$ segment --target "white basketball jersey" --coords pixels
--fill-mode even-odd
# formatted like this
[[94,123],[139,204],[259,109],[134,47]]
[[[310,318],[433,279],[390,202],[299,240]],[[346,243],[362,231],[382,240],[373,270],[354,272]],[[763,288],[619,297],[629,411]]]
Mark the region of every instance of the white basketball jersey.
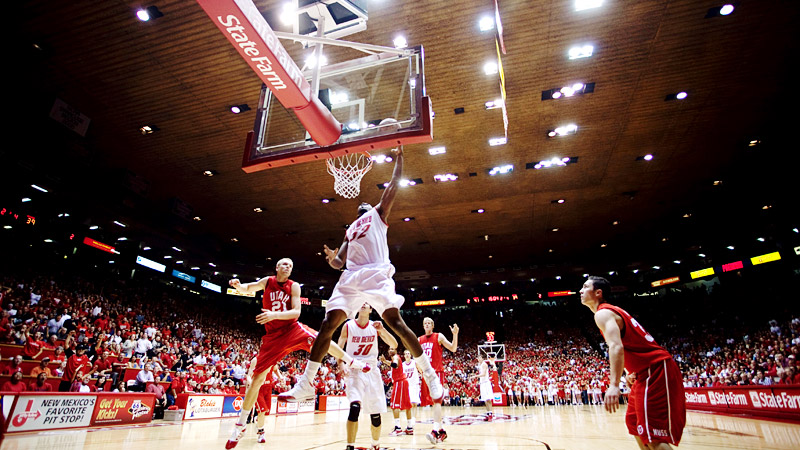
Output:
[[482,384],[487,383],[491,383],[491,381],[489,373],[489,365],[485,361],[478,365],[478,373],[481,374],[485,367],[486,372],[479,376],[479,383]]
[[346,235],[348,242],[347,259],[346,266],[348,270],[357,270],[363,267],[390,264],[387,237],[388,226],[384,223],[379,214],[377,208],[372,209],[354,221],[347,230]]
[[345,351],[354,358],[360,360],[373,362],[372,367],[377,367],[378,347],[378,331],[372,326],[373,322],[369,321],[363,329],[355,320],[348,320],[346,324],[348,335]]
[[408,362],[403,361],[403,371],[410,385],[414,386],[420,384],[419,372],[416,367],[415,361],[413,359]]

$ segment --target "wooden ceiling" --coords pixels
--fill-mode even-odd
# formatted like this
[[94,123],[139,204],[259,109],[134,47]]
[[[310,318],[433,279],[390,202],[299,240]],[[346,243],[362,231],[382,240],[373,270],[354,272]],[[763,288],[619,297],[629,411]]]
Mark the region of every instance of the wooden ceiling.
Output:
[[[454,280],[540,276],[642,267],[682,258],[702,246],[711,249],[723,238],[735,239],[796,214],[790,187],[777,174],[787,170],[788,144],[784,111],[796,98],[794,59],[798,53],[797,2],[743,1],[729,17],[706,17],[708,10],[723,3],[704,0],[609,0],[599,9],[576,12],[570,0],[498,0],[507,55],[502,56],[507,85],[508,144],[489,148],[488,139],[504,134],[501,110],[485,110],[484,103],[499,97],[498,76],[483,75],[483,64],[496,58],[494,32],[479,32],[478,18],[493,14],[493,0],[462,0],[454,2],[370,0],[368,29],[346,39],[388,46],[398,33],[425,47],[427,91],[435,109],[434,144],[446,146],[447,154],[430,157],[425,144],[406,147],[406,175],[425,183],[401,190],[390,220],[391,256],[399,274],[418,271]],[[81,210],[83,225],[120,218],[132,224],[126,232],[159,259],[175,244],[186,249],[186,266],[214,261],[222,272],[261,273],[252,264],[271,266],[266,258],[292,257],[299,272],[335,278],[319,254],[323,245],[338,246],[360,200],[376,203],[382,193],[375,185],[390,178],[391,164],[377,166],[363,179],[361,198],[322,204],[320,199],[336,197],[322,161],[248,174],[240,169],[245,136],[252,127],[255,112],[231,115],[229,105],[257,102],[261,83],[194,0],[154,0],[165,16],[144,24],[133,16],[142,3],[128,1],[58,2],[40,0],[14,3],[10,100],[22,105],[10,121],[25,136],[3,150],[3,160],[22,168],[23,179],[42,178],[63,201]],[[92,119],[87,135],[81,137],[46,116],[57,97]],[[541,92],[579,81],[597,83],[593,94],[542,102]],[[578,163],[546,170],[525,170],[525,164],[555,157],[579,157]],[[202,221],[183,220],[172,214],[173,197],[187,203]],[[592,58],[568,60],[567,49],[587,41],[595,46]],[[551,139],[546,132],[569,122],[580,126],[577,135]],[[514,164],[513,173],[491,178],[486,169],[503,164]],[[433,183],[434,173],[459,173],[456,183]],[[132,173],[146,190],[136,193],[124,188]],[[304,52],[299,44],[283,41],[291,55],[300,61]],[[279,1],[255,1],[265,14],[281,5]],[[161,130],[145,137],[137,129],[151,123]],[[784,163],[770,165],[750,163],[767,155]],[[686,100],[665,101],[665,95],[688,91]],[[761,205],[766,202],[776,205],[766,217]],[[636,160],[647,152],[654,155],[653,161]],[[218,172],[215,177],[203,177],[204,169]],[[762,140],[759,146],[747,147],[752,139]]]

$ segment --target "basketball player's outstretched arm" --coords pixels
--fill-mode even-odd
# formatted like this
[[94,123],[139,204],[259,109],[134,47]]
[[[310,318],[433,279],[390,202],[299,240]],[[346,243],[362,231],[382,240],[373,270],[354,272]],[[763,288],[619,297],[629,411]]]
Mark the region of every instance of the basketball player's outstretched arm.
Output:
[[378,332],[378,334],[383,341],[391,348],[397,348],[398,343],[395,337],[389,333],[383,325],[381,321],[374,321],[373,326]]
[[248,293],[255,292],[265,289],[268,277],[265,277],[255,282],[242,284],[239,279],[232,279],[229,281],[229,285],[234,288],[238,291],[242,293]]
[[595,321],[602,333],[608,346],[610,368],[609,373],[609,386],[604,399],[604,405],[606,410],[613,413],[618,409],[620,392],[619,386],[624,366],[624,348],[621,339],[621,332],[614,313],[609,310],[600,310],[595,313]]
[[439,343],[445,348],[455,353],[457,349],[459,328],[457,324],[452,325],[454,326],[450,326],[453,337],[453,341],[451,342],[445,338],[443,334],[441,333],[438,334],[439,338]]
[[402,176],[404,160],[403,151],[403,147],[401,146],[396,149],[397,153],[392,178],[382,194],[379,204],[376,207],[382,220],[386,223],[395,199],[396,194],[399,187]]
[[326,245],[324,245],[324,249],[325,255],[326,260],[331,267],[335,269],[340,270],[345,266],[347,258],[348,241],[346,236],[341,246],[341,247],[332,250]]

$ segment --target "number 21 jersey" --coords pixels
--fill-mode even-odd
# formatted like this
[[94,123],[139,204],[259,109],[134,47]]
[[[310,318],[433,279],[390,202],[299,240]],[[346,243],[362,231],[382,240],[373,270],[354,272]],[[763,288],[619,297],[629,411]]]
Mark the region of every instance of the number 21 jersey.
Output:
[[[264,290],[262,304],[263,309],[276,312],[283,311],[287,311],[292,309],[291,300],[291,291],[294,281],[288,280],[282,283],[277,282],[276,277],[270,276],[267,280],[266,286]],[[264,324],[266,333],[270,333],[296,322],[297,318],[288,320],[273,320]]]

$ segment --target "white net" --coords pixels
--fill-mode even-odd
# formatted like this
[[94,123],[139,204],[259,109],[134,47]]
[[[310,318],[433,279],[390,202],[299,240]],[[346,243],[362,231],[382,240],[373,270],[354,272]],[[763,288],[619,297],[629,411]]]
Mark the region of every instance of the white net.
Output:
[[368,152],[362,153],[353,153],[331,158],[326,160],[327,170],[335,179],[334,185],[334,189],[337,194],[345,198],[351,199],[357,197],[360,192],[360,182],[362,178],[372,167],[373,161]]

